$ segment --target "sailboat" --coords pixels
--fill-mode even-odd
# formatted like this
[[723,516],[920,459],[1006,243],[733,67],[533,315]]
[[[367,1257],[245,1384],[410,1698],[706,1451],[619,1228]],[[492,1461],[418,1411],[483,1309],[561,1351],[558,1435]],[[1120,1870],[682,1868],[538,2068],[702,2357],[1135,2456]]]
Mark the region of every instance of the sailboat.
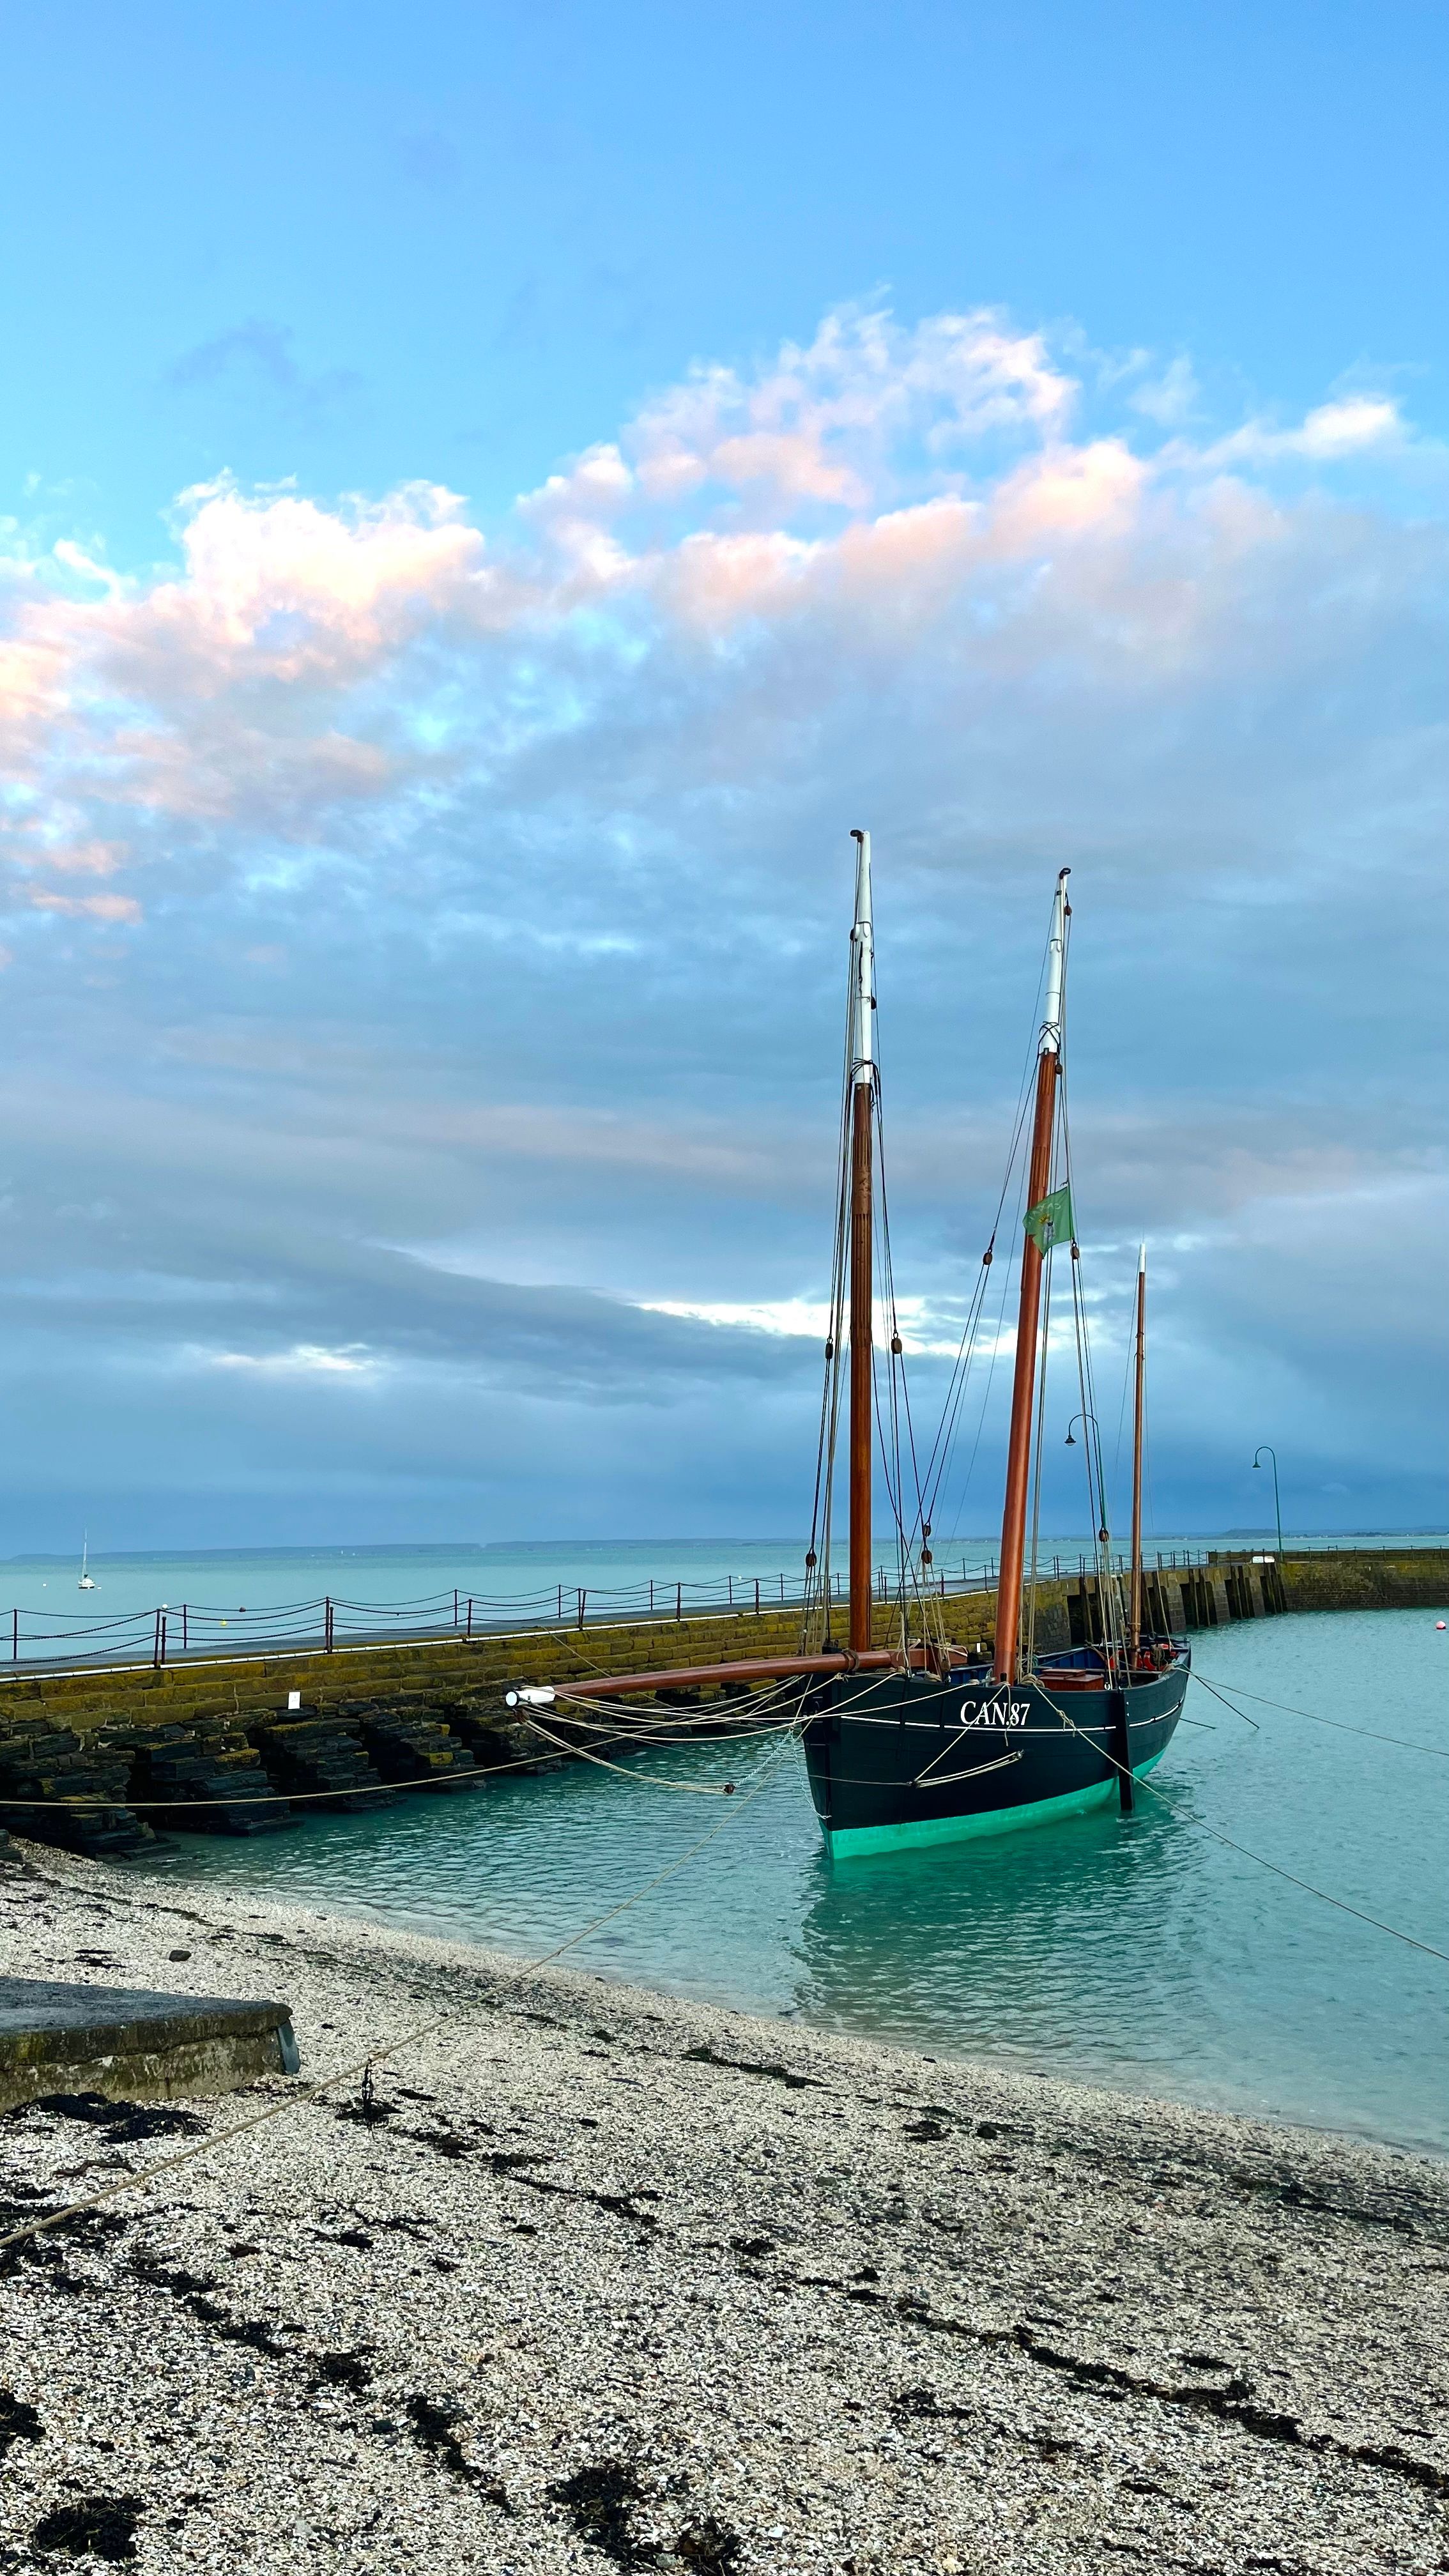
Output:
[[98,1588],[88,1572],[88,1531],[83,1536],[83,1550],[82,1565],[77,1587],[85,1592]]
[[[1115,1805],[1130,1814],[1137,1784],[1161,1760],[1179,1720],[1190,1671],[1187,1641],[1148,1629],[1141,1549],[1146,1289],[1145,1251],[1137,1279],[1132,1536],[1126,1599],[1111,1546],[1080,1285],[1063,1080],[1070,871],[1060,870],[1054,894],[1030,1108],[1014,1363],[994,1638],[973,1649],[950,1639],[931,1574],[931,1498],[941,1479],[929,1472],[907,1522],[903,1444],[904,1352],[896,1309],[881,1163],[870,835],[857,831],[831,1314],[800,1654],[594,1679],[573,1695],[592,1704],[671,1688],[801,1681],[800,1718],[811,1795],[831,1857],[845,1859],[1000,1833]],[[1036,1572],[1052,1253],[1067,1249],[1082,1389],[1082,1422],[1096,1537],[1095,1639],[1036,1648]],[[830,1550],[840,1411],[846,1410],[849,1575],[846,1637],[836,1643]],[[872,1475],[878,1448],[898,1536],[895,1596],[877,1597]],[[507,1694],[511,1707],[569,1704],[564,1686],[521,1687]],[[885,1309],[887,1353],[877,1350],[876,1306]]]

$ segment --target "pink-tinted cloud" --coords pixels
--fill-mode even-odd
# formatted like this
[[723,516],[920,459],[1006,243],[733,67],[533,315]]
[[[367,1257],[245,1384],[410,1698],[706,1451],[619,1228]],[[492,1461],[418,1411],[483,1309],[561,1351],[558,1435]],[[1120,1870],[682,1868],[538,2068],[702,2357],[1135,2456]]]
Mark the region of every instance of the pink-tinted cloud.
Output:
[[142,907],[135,899],[117,894],[101,894],[85,897],[70,897],[51,892],[34,891],[26,899],[32,907],[72,917],[112,923],[138,923],[142,917]]
[[[269,851],[369,846],[407,856],[419,815],[556,792],[566,776],[602,812],[613,795],[668,800],[691,758],[718,779],[736,754],[758,772],[806,728],[813,740],[886,675],[899,703],[923,711],[954,691],[952,722],[1014,690],[1015,721],[1043,672],[1073,669],[1085,694],[1215,683],[1245,662],[1281,674],[1332,643],[1299,609],[1365,541],[1361,522],[1312,493],[1285,498],[1282,475],[1395,456],[1407,437],[1395,404],[1372,393],[1337,396],[1288,430],[1254,421],[1195,446],[1128,387],[1119,424],[1081,428],[1083,385],[1043,339],[988,312],[938,316],[910,329],[870,309],[840,313],[754,370],[701,366],[521,499],[514,521],[488,544],[457,496],[431,483],[327,505],[289,490],[245,494],[224,478],[181,496],[175,568],[157,578],[121,580],[82,547],[56,548],[72,583],[50,589],[29,562],[9,567],[0,648],[0,744],[17,791],[10,853],[33,878],[120,874],[165,864],[183,890]],[[1341,633],[1366,612],[1364,590],[1336,610]],[[80,897],[32,895],[43,909],[76,911]]]

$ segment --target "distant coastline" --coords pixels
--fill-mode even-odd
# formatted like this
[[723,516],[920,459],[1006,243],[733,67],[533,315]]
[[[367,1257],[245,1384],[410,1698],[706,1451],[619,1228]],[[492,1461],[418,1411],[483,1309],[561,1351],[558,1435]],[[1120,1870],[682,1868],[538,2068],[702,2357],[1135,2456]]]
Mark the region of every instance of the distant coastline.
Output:
[[[303,1563],[358,1558],[409,1560],[443,1557],[462,1559],[543,1557],[560,1555],[613,1557],[638,1551],[672,1556],[728,1550],[774,1553],[786,1560],[802,1552],[802,1538],[745,1538],[728,1534],[719,1538],[644,1537],[633,1539],[570,1538],[479,1541],[442,1539],[417,1542],[321,1542],[274,1545],[259,1541],[245,1546],[201,1547],[159,1543],[140,1549],[91,1548],[93,1563],[140,1565],[157,1562],[255,1563],[260,1560]],[[1449,1539],[1449,1527],[1426,1525],[1286,1531],[1285,1545],[1348,1545],[1361,1541]],[[1272,1546],[1276,1535],[1270,1527],[1235,1527],[1221,1530],[1181,1531],[1169,1539],[1147,1541],[1148,1554],[1157,1546]],[[16,1552],[0,1557],[0,1564],[19,1567],[70,1566],[78,1551],[73,1548]],[[1091,1534],[1069,1531],[1044,1533],[1040,1543],[1046,1550],[1093,1549]],[[992,1545],[989,1536],[970,1534],[949,1544],[952,1549]]]

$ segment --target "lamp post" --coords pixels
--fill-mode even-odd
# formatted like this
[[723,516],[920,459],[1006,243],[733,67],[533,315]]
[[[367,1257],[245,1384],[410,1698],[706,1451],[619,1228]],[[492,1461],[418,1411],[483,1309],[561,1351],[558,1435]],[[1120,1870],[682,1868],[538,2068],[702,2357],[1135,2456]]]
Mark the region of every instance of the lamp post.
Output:
[[1272,1467],[1275,1503],[1275,1519],[1277,1535],[1277,1549],[1278,1559],[1281,1564],[1283,1551],[1281,1514],[1276,1453],[1271,1444],[1260,1444],[1253,1461],[1254,1470],[1260,1468],[1262,1455],[1267,1454],[1272,1461]]

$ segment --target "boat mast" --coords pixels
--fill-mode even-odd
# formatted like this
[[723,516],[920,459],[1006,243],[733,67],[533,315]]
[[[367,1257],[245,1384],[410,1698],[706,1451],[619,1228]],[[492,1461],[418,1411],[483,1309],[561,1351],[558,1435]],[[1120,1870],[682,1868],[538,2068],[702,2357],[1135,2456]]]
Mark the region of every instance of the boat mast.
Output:
[[853,831],[857,852],[855,907],[851,954],[850,1088],[851,1092],[849,1534],[849,1649],[854,1654],[871,1647],[873,1576],[872,1512],[873,1392],[872,1311],[873,1281],[872,1198],[872,1134],[874,1110],[874,965],[869,832]]
[[1137,1280],[1135,1364],[1134,1432],[1131,1537],[1131,1581],[1129,1627],[1129,1652],[1135,1659],[1141,1640],[1143,1621],[1142,1498],[1144,1430],[1145,1332],[1146,1257],[1145,1243],[1141,1247]]
[[[999,1570],[994,1671],[996,1679],[1011,1681],[1017,1677],[1023,1571],[1043,1252],[1030,1230],[1023,1241],[1017,1340]],[[1068,868],[1058,874],[1048,954],[1045,1015],[1040,1030],[1035,1106],[1027,1190],[1027,1213],[1035,1209],[1049,1192],[1062,1037]]]

